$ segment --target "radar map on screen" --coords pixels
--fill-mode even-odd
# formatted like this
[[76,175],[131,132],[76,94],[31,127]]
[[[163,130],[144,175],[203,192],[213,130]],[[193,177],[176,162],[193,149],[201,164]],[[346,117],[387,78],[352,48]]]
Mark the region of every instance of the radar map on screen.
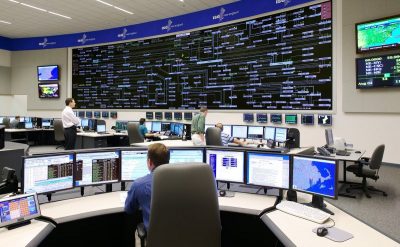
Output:
[[72,86],[72,95],[82,109],[193,109],[205,104],[210,109],[317,110],[332,110],[332,19],[331,2],[325,2],[276,14],[211,28],[161,37],[122,43],[73,49]]

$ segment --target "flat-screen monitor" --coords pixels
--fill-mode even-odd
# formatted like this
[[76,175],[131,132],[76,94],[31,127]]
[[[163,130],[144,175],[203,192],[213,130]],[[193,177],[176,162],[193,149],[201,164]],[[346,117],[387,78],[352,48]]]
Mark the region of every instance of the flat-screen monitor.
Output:
[[193,115],[192,112],[184,112],[184,120],[190,120],[188,121],[192,120]]
[[71,153],[66,154],[34,156],[24,157],[23,162],[23,193],[46,193],[73,188],[73,173],[74,155]]
[[75,186],[80,186],[101,184],[117,182],[120,180],[120,155],[119,151],[99,151],[97,152],[88,152],[76,153],[76,163],[75,167],[74,178]]
[[94,111],[93,114],[94,118],[100,118],[101,116],[101,112],[99,111]]
[[172,120],[173,117],[172,112],[164,112],[164,118],[167,120]]
[[357,53],[380,50],[387,49],[395,49],[400,47],[400,16],[395,16],[359,23],[356,24],[356,29]]
[[281,143],[282,143],[286,142],[287,138],[287,130],[289,129],[285,128],[276,128],[275,131],[275,141]]
[[183,134],[183,130],[184,124],[180,123],[171,123],[170,126],[170,130],[172,134],[178,136],[182,136]]
[[267,140],[271,140],[275,141],[275,127],[267,126],[266,126],[264,130],[264,139]]
[[174,112],[174,119],[177,120],[182,120],[182,112]]
[[230,136],[232,136],[232,126],[230,125],[223,125],[223,131],[221,132],[228,134]]
[[93,112],[91,111],[86,111],[85,113],[85,117],[88,118],[92,118],[93,116]]
[[285,114],[285,123],[288,124],[297,124],[297,114]]
[[26,221],[39,217],[41,214],[37,194],[33,193],[28,194],[18,195],[15,196],[2,198],[0,200],[0,228],[12,225],[16,223],[20,223]]
[[80,118],[84,118],[85,116],[85,111],[79,111],[78,114],[79,119]]
[[169,149],[170,155],[170,162],[168,162],[172,164],[177,163],[182,163],[193,162],[200,163],[204,162],[204,149],[185,149],[171,148]]
[[247,184],[276,188],[289,189],[290,177],[290,155],[280,154],[276,154],[256,152],[248,152],[247,155],[246,164]]
[[146,121],[144,124],[148,131],[152,131],[152,122],[150,121]]
[[244,183],[244,151],[240,151],[220,150],[206,149],[206,163],[210,165],[214,173],[216,180],[220,181],[231,182]]
[[254,114],[252,113],[243,113],[243,121],[246,122],[254,122]]
[[44,128],[50,128],[51,126],[51,119],[45,118],[42,119],[41,127]]
[[249,126],[248,129],[248,134],[247,138],[252,139],[263,139],[264,129],[264,127],[262,126]]
[[127,130],[127,126],[128,122],[126,121],[116,121],[115,128],[116,131],[123,131]]
[[271,114],[271,122],[274,123],[282,123],[282,114]]
[[256,116],[257,122],[260,123],[267,123],[268,119],[268,114],[264,113],[257,113]]
[[124,181],[132,181],[144,176],[150,173],[150,172],[147,166],[147,155],[148,151],[146,150],[121,150],[121,180]]
[[107,111],[103,111],[101,112],[102,118],[109,118],[109,112]]
[[395,55],[388,55],[380,56],[365,58],[358,58],[356,61],[356,88],[359,89],[380,88],[383,87],[400,87],[400,53]]
[[117,119],[118,115],[119,114],[115,111],[111,111],[110,113],[110,117],[114,119]]
[[85,118],[82,118],[81,121],[81,127],[88,127],[89,125],[89,119]]
[[38,86],[38,92],[39,98],[58,98],[60,97],[59,88],[59,84],[57,83],[39,83]]
[[335,160],[329,159],[319,158],[313,157],[293,156],[293,165],[292,188],[294,190],[331,198],[337,198],[338,170],[338,166]]
[[334,144],[334,140],[333,133],[332,129],[325,129],[325,133],[326,143],[327,146],[333,146]]
[[319,114],[318,117],[318,124],[321,125],[332,125],[332,115],[326,114]]
[[314,125],[314,115],[312,114],[302,114],[301,119],[301,123],[304,125]]
[[151,120],[153,119],[153,112],[146,112],[146,119]]
[[106,124],[97,124],[96,127],[96,132],[99,133],[105,133],[106,131]]
[[232,136],[238,138],[247,138],[247,136],[248,126],[242,125],[233,125],[232,128]]
[[94,119],[88,119],[88,129],[94,131],[95,131],[96,127],[96,120]]
[[32,129],[34,127],[32,122],[25,122],[24,125],[25,125],[24,128],[27,129]]
[[161,122],[157,121],[156,122],[152,122],[152,131],[155,132],[161,132]]
[[171,129],[171,123],[167,122],[161,122],[161,131],[165,131],[164,132],[166,131],[170,131]]
[[32,122],[32,117],[20,117],[20,122]]
[[155,119],[160,120],[164,119],[163,118],[163,112],[155,112]]
[[44,66],[37,66],[37,73],[38,81],[55,81],[59,80],[59,69],[58,65],[48,65]]

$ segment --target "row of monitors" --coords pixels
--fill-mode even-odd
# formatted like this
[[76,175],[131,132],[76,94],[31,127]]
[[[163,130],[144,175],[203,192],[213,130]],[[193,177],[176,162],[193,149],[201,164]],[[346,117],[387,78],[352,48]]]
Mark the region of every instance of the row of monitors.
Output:
[[106,111],[74,111],[75,116],[79,117],[80,118],[107,118],[111,117],[111,118],[115,119],[118,117],[118,113],[115,111],[110,111],[112,112]]
[[[318,114],[318,124],[321,125],[332,125],[332,115],[326,114]],[[301,124],[306,125],[314,125],[314,114],[301,114]],[[297,124],[298,122],[298,115],[296,114],[285,114],[284,118],[286,124]],[[270,114],[270,122],[273,123],[278,124],[283,123],[283,121],[282,114]],[[267,123],[268,121],[268,114],[264,113],[257,113],[256,116],[256,121],[260,123]],[[252,113],[243,113],[243,121],[246,122],[254,122],[254,114]]]
[[[204,162],[210,165],[217,181],[241,183],[272,188],[291,189],[310,193],[331,198],[337,198],[337,185],[338,167],[335,160],[310,156],[300,156],[284,154],[226,148],[170,148],[170,164],[182,165],[188,162]],[[132,149],[103,150],[24,157],[23,162],[23,176],[22,189],[24,193],[48,193],[75,187],[105,184],[123,181],[132,181],[149,174],[147,163],[147,149]]]
[[181,119],[188,120],[192,120],[193,114],[192,112],[183,112],[185,113],[179,112],[146,112],[146,119],[151,120],[155,119],[157,120],[161,120],[163,119],[168,120],[172,120],[173,118],[176,120],[183,120]]
[[[148,131],[155,132],[162,132],[167,135],[183,136],[184,126],[185,124],[181,123],[171,122],[151,121],[146,121],[144,124],[146,127]],[[139,123],[136,121],[116,121],[115,127],[116,131],[126,131],[128,123]]]
[[[33,128],[52,128],[53,126],[54,119],[52,118],[47,118],[29,117],[20,117],[19,122],[18,128],[32,129]],[[3,122],[5,118],[8,118],[10,122],[14,120],[16,118],[14,117],[0,117],[0,124],[5,122]]]
[[[223,132],[231,136],[236,138],[247,139],[258,139],[273,140],[277,142],[282,143],[286,142],[288,138],[287,139],[288,128],[268,126],[259,126],[237,125],[223,125]],[[210,127],[214,127],[214,125],[210,125],[206,124],[206,129]]]
[[99,133],[105,133],[106,131],[106,123],[104,120],[100,120],[91,118],[81,118],[80,121],[80,125],[83,129],[84,130],[95,131]]

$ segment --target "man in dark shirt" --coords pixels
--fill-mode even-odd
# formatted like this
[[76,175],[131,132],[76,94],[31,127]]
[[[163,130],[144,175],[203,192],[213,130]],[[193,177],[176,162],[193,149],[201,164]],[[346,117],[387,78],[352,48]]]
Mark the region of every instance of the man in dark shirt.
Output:
[[129,214],[133,214],[137,212],[138,208],[142,208],[143,222],[147,230],[149,225],[150,212],[151,198],[152,186],[153,172],[158,166],[169,163],[169,152],[166,146],[160,143],[149,145],[148,149],[147,162],[147,166],[150,172],[151,173],[134,181],[128,193],[127,198],[125,202],[125,212]]

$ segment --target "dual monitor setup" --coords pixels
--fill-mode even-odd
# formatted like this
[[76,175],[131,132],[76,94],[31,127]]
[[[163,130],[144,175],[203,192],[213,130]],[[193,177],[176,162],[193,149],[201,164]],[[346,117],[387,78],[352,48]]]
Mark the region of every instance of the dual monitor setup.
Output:
[[[53,118],[49,118],[29,117],[19,117],[19,122],[16,128],[23,129],[42,128],[44,129],[53,128],[54,120]],[[6,128],[10,128],[7,125],[15,119],[15,116],[0,116],[0,124],[6,125]],[[7,124],[3,123],[7,122]]]
[[[146,121],[144,124],[149,132],[155,132],[160,133],[167,136],[173,135],[174,136],[183,136],[185,127],[185,123],[172,122],[150,121]],[[128,122],[129,123],[139,123],[136,121],[116,121],[115,126],[115,131],[118,132],[127,131]]]
[[[246,122],[250,123],[255,121],[259,123],[267,123],[268,121],[268,114],[266,113],[256,113],[256,119],[254,118],[254,114],[252,113],[243,113],[243,121]],[[317,116],[318,124],[321,125],[332,125],[332,115],[328,114],[318,114]],[[314,125],[314,114],[301,114],[301,124],[306,125]],[[286,114],[285,113],[284,118],[286,124],[297,124],[298,122],[298,115],[296,114]],[[273,113],[275,114],[270,114],[270,122],[275,124],[279,124],[283,123],[283,119],[282,114]]]

